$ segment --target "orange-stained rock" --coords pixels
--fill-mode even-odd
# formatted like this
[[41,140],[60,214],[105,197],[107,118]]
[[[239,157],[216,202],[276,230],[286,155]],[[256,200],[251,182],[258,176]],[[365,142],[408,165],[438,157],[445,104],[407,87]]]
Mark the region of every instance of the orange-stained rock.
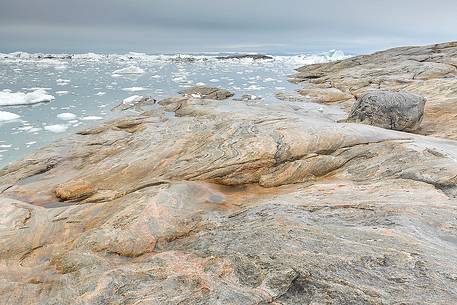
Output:
[[90,183],[83,180],[78,180],[76,181],[72,181],[59,185],[55,189],[55,193],[56,197],[64,201],[83,199],[93,195],[96,191],[93,184]]

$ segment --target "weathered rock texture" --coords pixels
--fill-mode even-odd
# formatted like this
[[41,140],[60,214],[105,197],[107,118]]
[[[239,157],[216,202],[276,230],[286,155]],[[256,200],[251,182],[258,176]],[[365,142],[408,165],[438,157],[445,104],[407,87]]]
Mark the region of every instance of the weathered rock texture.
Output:
[[395,92],[383,90],[371,90],[359,97],[353,107],[346,122],[362,123],[400,131],[415,131],[419,128],[423,118],[425,105],[426,101],[423,97],[405,92]]
[[409,304],[453,304],[457,296],[457,141],[405,133],[361,124],[339,123],[325,109],[321,112],[309,111],[305,104],[292,102],[265,104],[228,100],[221,101],[178,97],[168,99],[158,108],[142,114],[109,122],[51,145],[2,170],[0,174],[0,304]]
[[[304,87],[300,92],[303,100],[327,103],[340,103],[349,112],[356,98],[372,89],[395,90],[402,90],[425,97],[427,101],[421,133],[427,135],[431,135],[453,139],[457,139],[457,75],[457,41],[435,45],[419,47],[403,47],[375,53],[371,55],[358,56],[341,61],[324,64],[309,65],[298,69],[298,73],[291,77],[291,81],[301,83]],[[289,100],[300,100],[297,96],[282,93],[278,97]]]
[[181,94],[187,97],[195,97],[207,99],[223,100],[228,98],[234,96],[234,93],[224,89],[202,86],[197,86],[178,92]]

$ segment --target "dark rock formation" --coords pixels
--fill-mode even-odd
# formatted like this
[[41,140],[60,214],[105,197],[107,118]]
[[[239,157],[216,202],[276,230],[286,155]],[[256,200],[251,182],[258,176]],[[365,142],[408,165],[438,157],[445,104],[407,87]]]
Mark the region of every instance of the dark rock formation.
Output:
[[222,60],[228,60],[239,59],[239,60],[243,59],[262,60],[270,60],[274,58],[272,57],[267,55],[255,54],[244,54],[240,55],[231,55],[227,56],[217,57],[217,59]]
[[352,109],[347,122],[363,123],[389,129],[404,131],[415,131],[419,128],[423,118],[426,99],[420,96],[405,92],[397,92],[382,90],[374,90],[366,93],[358,98]]

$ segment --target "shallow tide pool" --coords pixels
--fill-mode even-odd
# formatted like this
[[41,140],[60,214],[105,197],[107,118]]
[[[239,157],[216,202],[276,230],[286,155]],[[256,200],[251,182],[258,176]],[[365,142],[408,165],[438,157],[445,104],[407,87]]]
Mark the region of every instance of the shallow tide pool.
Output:
[[293,73],[293,69],[303,65],[341,59],[345,57],[341,52],[333,51],[325,53],[289,56],[275,56],[270,60],[235,59],[231,60],[220,60],[214,55],[149,55],[134,53],[123,55],[108,55],[84,54],[71,56],[18,53],[0,54],[0,168],[27,155],[34,150],[78,130],[97,124],[101,121],[125,114],[111,111],[113,107],[132,95],[150,96],[158,100],[176,93],[182,89],[198,85],[221,87],[237,93],[235,98],[245,94],[263,98],[263,101],[275,102],[274,93],[283,90],[295,90],[297,86],[287,82],[287,76]]

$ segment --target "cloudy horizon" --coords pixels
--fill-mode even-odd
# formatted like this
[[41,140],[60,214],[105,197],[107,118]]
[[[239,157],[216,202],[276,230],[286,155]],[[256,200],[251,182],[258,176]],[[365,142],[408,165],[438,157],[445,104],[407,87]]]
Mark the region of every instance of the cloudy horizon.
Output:
[[156,0],[152,3],[145,0],[135,0],[127,2],[119,0],[101,0],[93,3],[88,0],[73,1],[43,0],[9,0],[0,2],[0,52],[26,51],[33,52],[96,52],[107,53],[132,51],[154,53],[245,51],[279,53],[298,53],[308,51],[323,51],[331,49],[339,49],[349,52],[366,52],[397,46],[437,43],[457,39],[455,31],[457,20],[454,15],[457,10],[457,2],[449,0],[438,0],[433,2],[422,0],[417,1],[409,0],[400,1],[324,0],[316,2],[295,0],[274,1],[234,0],[227,2],[204,0],[185,1],[181,0]]

